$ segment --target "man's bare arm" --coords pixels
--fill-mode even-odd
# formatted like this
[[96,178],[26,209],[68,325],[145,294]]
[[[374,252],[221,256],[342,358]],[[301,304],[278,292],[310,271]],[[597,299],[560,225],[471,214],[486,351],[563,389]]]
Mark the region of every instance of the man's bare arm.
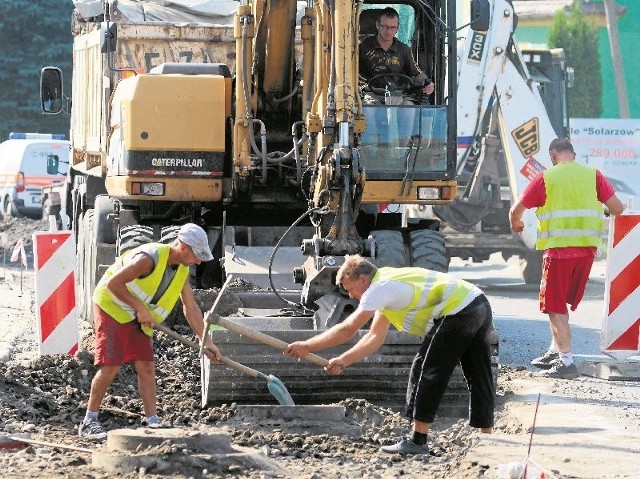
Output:
[[510,228],[515,232],[522,232],[524,229],[524,222],[522,221],[522,217],[527,208],[518,200],[511,208],[509,214]]
[[349,315],[345,320],[320,334],[306,340],[292,343],[287,346],[283,352],[285,354],[297,358],[302,357],[309,353],[321,350],[344,343],[350,339],[373,315],[375,311],[367,311],[357,308],[354,312]]
[[624,206],[615,193],[608,200],[604,202],[605,206],[605,215],[609,216],[610,215],[616,216],[621,214],[624,210]]
[[343,369],[354,363],[358,362],[363,359],[374,353],[381,347],[385,340],[390,324],[386,317],[379,313],[376,313],[370,329],[354,346],[342,354],[338,357],[331,360],[327,368],[329,370],[333,364],[337,364]]

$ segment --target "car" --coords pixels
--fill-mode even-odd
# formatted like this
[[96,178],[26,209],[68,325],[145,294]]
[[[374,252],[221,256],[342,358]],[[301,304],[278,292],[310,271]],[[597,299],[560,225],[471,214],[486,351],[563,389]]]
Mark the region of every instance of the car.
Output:
[[42,218],[41,191],[43,187],[63,182],[65,178],[65,172],[48,173],[47,165],[51,157],[57,157],[59,164],[69,164],[70,142],[64,139],[64,135],[28,133],[11,133],[8,140],[0,143],[0,207],[3,214],[8,217],[18,217],[25,216],[37,219]]

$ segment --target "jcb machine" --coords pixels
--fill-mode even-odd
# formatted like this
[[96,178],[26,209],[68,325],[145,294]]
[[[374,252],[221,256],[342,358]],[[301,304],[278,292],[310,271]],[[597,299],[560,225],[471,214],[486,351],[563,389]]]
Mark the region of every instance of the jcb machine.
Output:
[[551,165],[547,148],[555,137],[569,136],[566,91],[573,81],[573,68],[566,66],[563,49],[520,48],[515,37],[517,18],[511,0],[477,0],[472,3],[472,19],[459,52],[457,98],[458,165],[457,169],[458,195],[453,202],[431,208],[420,205],[406,206],[405,221],[409,223],[414,219],[440,221],[440,231],[444,234],[448,257],[459,257],[479,262],[486,260],[491,254],[499,252],[505,260],[514,255],[519,256],[521,272],[526,283],[535,284],[541,280],[541,252],[535,250],[537,220],[533,210],[528,210],[525,217],[526,227],[522,234],[513,234],[510,229],[508,215],[510,207],[534,176]]
[[[365,105],[360,94],[358,44],[363,35],[374,33],[375,20],[384,6],[350,0],[202,2],[195,11],[182,1],[161,4],[112,0],[96,11],[93,2],[78,2],[73,24],[74,48],[72,104],[61,92],[61,70],[46,67],[41,77],[43,109],[51,114],[70,107],[72,155],[62,206],[77,237],[77,278],[81,316],[90,319],[90,297],[101,272],[121,253],[146,241],[172,242],[180,225],[191,220],[207,230],[215,260],[192,272],[195,287],[219,287],[229,274],[272,291],[249,294],[245,308],[266,308],[275,299],[283,314],[245,318],[245,324],[288,341],[306,338],[342,320],[356,305],[335,286],[335,274],[347,254],[359,253],[382,265],[413,265],[447,270],[444,242],[434,222],[426,220],[401,229],[399,219],[376,214],[378,203],[439,205],[456,197],[456,61],[455,0],[404,1],[393,4],[402,16],[401,39],[411,45],[416,61],[437,86],[429,100],[413,106]],[[329,378],[317,366],[298,363],[225,331],[213,331],[225,354],[284,379],[296,403],[333,401],[352,396],[402,405],[408,371],[418,342],[403,333],[391,332],[383,349],[341,378]],[[203,403],[237,400],[269,402],[269,393],[259,385],[216,366],[203,366]],[[465,386],[460,377],[450,393],[451,414],[466,414]],[[374,120],[385,137],[384,145],[370,143],[365,132]],[[389,94],[404,82],[384,77]],[[403,94],[411,94],[409,82],[405,82]],[[229,5],[235,9],[228,24]]]

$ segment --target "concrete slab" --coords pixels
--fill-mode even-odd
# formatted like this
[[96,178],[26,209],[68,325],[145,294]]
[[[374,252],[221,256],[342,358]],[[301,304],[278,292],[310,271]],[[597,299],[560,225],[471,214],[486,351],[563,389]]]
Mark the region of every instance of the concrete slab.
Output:
[[236,416],[242,418],[250,418],[258,420],[266,420],[279,421],[283,420],[290,421],[308,420],[330,422],[344,422],[346,415],[345,407],[333,405],[308,405],[288,406],[282,405],[278,406],[264,405],[238,405],[236,409]]
[[577,368],[580,374],[611,381],[640,381],[640,362],[604,362],[586,361],[579,364]]
[[144,471],[148,474],[170,474],[173,478],[175,473],[182,477],[209,477],[208,473],[219,477],[239,477],[248,476],[250,471],[261,471],[265,477],[292,477],[291,473],[267,458],[257,453],[205,454],[193,454],[180,449],[172,452],[158,451],[153,451],[147,454],[139,453],[129,455],[99,451],[92,453],[92,466],[113,473],[124,474],[139,471]]
[[346,411],[344,407],[335,405],[298,405],[294,406],[270,405],[237,405],[235,416],[231,420],[235,428],[262,429],[280,429],[284,431],[293,433],[302,431],[314,434],[320,434],[329,432],[333,435],[339,436],[360,437],[363,431],[361,425],[346,417]]
[[[271,286],[268,276],[269,272],[269,263],[273,250],[273,246],[234,246],[236,247],[226,246],[224,264],[226,273],[248,281],[262,288],[270,288]],[[295,247],[282,247],[278,250],[277,255],[273,263],[271,273],[274,286],[278,289],[301,289],[303,285],[298,285],[293,282],[293,268],[301,266],[306,259],[299,246]]]
[[281,296],[279,297],[272,291],[233,291],[242,303],[244,310],[255,308],[256,309],[262,309],[279,310],[286,307],[289,307],[289,304],[285,302],[281,298],[291,302],[296,303],[300,301],[301,294],[300,290],[291,291],[283,290],[279,290],[278,293]]

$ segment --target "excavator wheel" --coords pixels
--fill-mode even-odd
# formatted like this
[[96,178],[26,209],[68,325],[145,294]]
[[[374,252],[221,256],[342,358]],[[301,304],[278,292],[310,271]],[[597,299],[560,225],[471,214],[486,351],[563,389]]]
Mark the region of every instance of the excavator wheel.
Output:
[[398,231],[386,230],[371,231],[371,235],[375,241],[376,245],[376,251],[375,262],[377,267],[402,267],[406,266],[405,251],[402,234]]
[[448,272],[449,258],[446,251],[445,242],[444,238],[439,231],[424,229],[422,230],[415,230],[410,232],[410,246],[412,266],[426,268],[434,271],[443,272]]
[[118,256],[134,248],[148,243],[153,242],[153,230],[151,226],[135,225],[130,225],[119,229],[116,247],[116,254]]
[[522,276],[526,284],[540,284],[542,277],[542,261],[543,251],[532,251],[524,252],[519,255],[520,259],[520,268]]

